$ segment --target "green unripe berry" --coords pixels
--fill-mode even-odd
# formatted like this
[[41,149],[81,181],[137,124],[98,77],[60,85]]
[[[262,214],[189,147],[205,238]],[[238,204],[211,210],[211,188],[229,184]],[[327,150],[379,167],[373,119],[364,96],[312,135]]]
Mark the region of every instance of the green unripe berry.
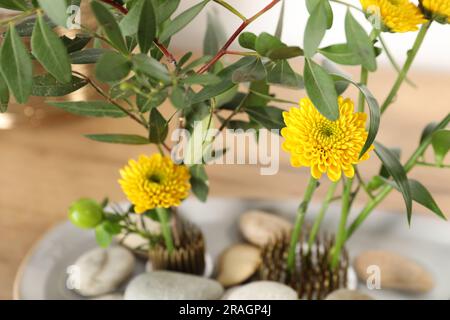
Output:
[[83,198],[78,200],[71,204],[69,208],[69,218],[72,223],[76,226],[80,228],[87,229],[95,228],[103,219],[103,208],[96,201],[87,198]]

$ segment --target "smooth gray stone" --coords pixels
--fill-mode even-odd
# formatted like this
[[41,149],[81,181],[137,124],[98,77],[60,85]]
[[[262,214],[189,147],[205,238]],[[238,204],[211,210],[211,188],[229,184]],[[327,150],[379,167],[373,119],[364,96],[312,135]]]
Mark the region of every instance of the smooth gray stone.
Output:
[[80,294],[89,297],[101,295],[113,292],[130,276],[134,269],[135,265],[135,258],[128,250],[118,246],[114,246],[106,249],[98,248],[93,249],[85,253],[78,258],[74,265],[78,268],[77,277],[79,277],[78,286],[74,289]]
[[290,287],[286,285],[273,281],[257,281],[234,288],[227,293],[226,299],[229,300],[297,300],[298,298],[297,293]]
[[149,273],[145,273],[137,276],[129,283],[125,291],[124,300],[182,300],[186,299],[199,300],[210,300],[220,298],[224,291],[222,286],[216,281],[202,277],[182,273],[166,271],[154,271]]

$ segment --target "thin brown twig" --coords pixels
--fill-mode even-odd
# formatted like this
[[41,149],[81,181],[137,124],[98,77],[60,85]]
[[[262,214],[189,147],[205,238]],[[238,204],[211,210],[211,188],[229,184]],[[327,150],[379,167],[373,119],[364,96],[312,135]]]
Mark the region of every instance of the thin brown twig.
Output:
[[81,73],[76,71],[72,71],[72,73],[82,77],[90,85],[102,96],[109,102],[118,108],[125,113],[132,119],[138,123],[146,128],[148,128],[148,124],[143,121],[140,119],[134,114],[119,104],[110,97],[95,83],[87,76]]
[[235,40],[245,28],[263,14],[269,10],[281,0],[272,0],[269,4],[253,16],[250,18],[245,20],[241,24],[227,41],[225,44],[217,53],[212,59],[201,68],[196,73],[201,74],[205,72],[211,68],[218,60],[226,54],[228,49]]

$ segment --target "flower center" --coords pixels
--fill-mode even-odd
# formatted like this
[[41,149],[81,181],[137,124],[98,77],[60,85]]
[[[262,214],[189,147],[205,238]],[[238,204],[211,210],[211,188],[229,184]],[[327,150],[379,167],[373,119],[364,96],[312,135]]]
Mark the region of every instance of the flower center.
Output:
[[148,178],[149,181],[155,183],[160,184],[162,181],[162,176],[158,174],[151,174]]
[[334,133],[334,131],[332,127],[328,125],[323,126],[320,130],[320,133],[324,136],[328,138],[329,137],[331,137]]

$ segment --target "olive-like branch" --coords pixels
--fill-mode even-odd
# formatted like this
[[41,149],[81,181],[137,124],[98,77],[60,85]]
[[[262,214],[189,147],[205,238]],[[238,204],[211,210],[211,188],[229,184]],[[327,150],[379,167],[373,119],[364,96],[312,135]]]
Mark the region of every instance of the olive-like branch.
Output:
[[271,0],[273,1],[253,16],[243,21],[241,24],[223,46],[212,59],[201,68],[199,69],[197,73],[201,74],[205,72],[211,68],[218,60],[226,54],[228,49],[231,45],[244,29],[263,14],[268,11],[277,4],[281,0]]

